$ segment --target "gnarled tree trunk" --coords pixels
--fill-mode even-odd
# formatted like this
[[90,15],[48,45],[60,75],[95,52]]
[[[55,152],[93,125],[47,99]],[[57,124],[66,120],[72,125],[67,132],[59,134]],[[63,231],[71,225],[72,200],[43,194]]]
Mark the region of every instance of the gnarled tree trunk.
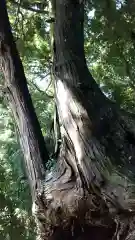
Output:
[[11,33],[6,11],[5,0],[0,0],[0,38],[1,42],[0,51],[0,55],[2,62],[2,66],[5,77],[6,93],[18,127],[23,152],[30,182],[34,189],[32,187],[33,203],[33,210],[36,217],[41,239],[95,239],[123,239],[130,240],[135,238],[134,220],[135,200],[135,192],[134,194],[135,180],[134,170],[135,164],[135,125],[134,117],[124,112],[106,98],[100,90],[88,70],[86,63],[84,51],[83,23],[84,17],[84,3],[80,0],[54,0],[54,11],[55,15],[54,32],[54,61],[53,68],[55,80],[55,86],[57,106],[61,128],[62,143],[56,169],[50,173],[44,179],[45,169],[42,163],[47,161],[48,157],[41,132],[32,104],[23,70]]

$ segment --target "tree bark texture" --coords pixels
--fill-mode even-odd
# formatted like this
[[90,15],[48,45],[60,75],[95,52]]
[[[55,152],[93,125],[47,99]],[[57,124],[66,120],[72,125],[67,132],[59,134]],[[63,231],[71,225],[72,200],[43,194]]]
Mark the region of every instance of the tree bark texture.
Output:
[[124,112],[106,98],[101,91],[89,72],[86,63],[84,51],[84,36],[83,32],[84,10],[84,1],[76,0],[53,0],[53,6],[55,15],[54,32],[54,58],[53,69],[55,80],[56,101],[61,129],[62,143],[57,163],[57,167],[53,171],[46,175],[46,179],[37,187],[38,179],[44,179],[45,171],[43,164],[47,162],[48,156],[39,125],[35,114],[22,67],[11,32],[6,10],[5,1],[0,0],[0,56],[2,63],[2,67],[5,78],[6,94],[18,127],[22,148],[24,153],[26,166],[30,180],[36,186],[33,192],[33,211],[36,216],[37,224],[40,229],[40,239],[52,239],[56,240],[67,239],[102,239],[106,240],[111,239],[130,240],[135,239],[134,213],[135,209],[135,176],[134,172],[135,166],[135,122],[134,117]]
[[[55,19],[54,28],[54,68],[55,86],[57,106],[61,125],[61,134],[63,142],[58,162],[59,170],[59,176],[57,181],[54,172],[46,190],[46,200],[49,195],[49,211],[56,212],[55,216],[58,216],[57,209],[62,212],[60,220],[58,225],[63,229],[65,218],[68,226],[73,226],[73,238],[77,239],[77,234],[75,229],[78,229],[78,222],[83,226],[88,224],[90,226],[94,225],[101,227],[101,231],[97,229],[94,233],[95,235],[90,235],[92,239],[96,239],[96,232],[99,231],[98,239],[101,239],[101,235],[106,239],[134,239],[134,208],[135,200],[134,188],[135,180],[134,176],[135,152],[135,139],[134,116],[131,116],[118,108],[119,107],[107,99],[100,90],[87,68],[84,51],[83,20],[84,22],[84,5],[83,1],[61,0],[56,0],[54,4]],[[104,228],[106,235],[101,234]],[[109,230],[111,236],[106,237]],[[81,215],[83,222],[79,219]]]
[[48,153],[45,146],[44,139],[42,135],[38,120],[36,115],[28,89],[26,80],[22,64],[16,48],[16,47],[11,31],[11,29],[7,13],[5,0],[1,0],[0,3],[0,54],[1,66],[4,76],[5,80],[3,90],[3,92],[7,99],[10,107],[14,116],[18,132],[20,139],[21,146],[25,157],[25,163],[28,177],[31,188],[32,194],[33,195],[35,190],[34,189],[39,182],[45,178],[45,170],[44,166],[48,159]]

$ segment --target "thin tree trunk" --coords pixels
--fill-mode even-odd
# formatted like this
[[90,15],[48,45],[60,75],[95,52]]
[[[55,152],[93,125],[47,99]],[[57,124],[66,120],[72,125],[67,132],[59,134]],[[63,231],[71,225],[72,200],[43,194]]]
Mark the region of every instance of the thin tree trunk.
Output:
[[34,195],[35,189],[41,180],[45,179],[45,165],[48,159],[48,153],[46,149],[45,144],[37,118],[28,89],[26,80],[22,64],[16,48],[16,46],[12,35],[7,13],[5,0],[1,0],[0,3],[0,54],[1,66],[5,79],[3,91],[6,97],[7,97],[8,103],[11,109],[15,119],[20,140],[21,146],[25,159],[25,164],[30,185],[32,195]]

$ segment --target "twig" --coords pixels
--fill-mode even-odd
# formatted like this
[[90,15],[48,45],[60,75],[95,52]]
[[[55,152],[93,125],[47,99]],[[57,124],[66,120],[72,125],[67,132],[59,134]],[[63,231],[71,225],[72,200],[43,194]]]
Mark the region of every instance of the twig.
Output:
[[[32,82],[28,82],[28,85],[30,85],[36,89],[41,93],[44,95],[45,95],[49,98],[53,98],[53,96],[48,95],[46,92],[48,88],[48,85],[47,88],[45,90],[41,90],[36,84]],[[50,82],[51,82],[51,81],[50,80]],[[50,83],[49,84],[50,86]]]

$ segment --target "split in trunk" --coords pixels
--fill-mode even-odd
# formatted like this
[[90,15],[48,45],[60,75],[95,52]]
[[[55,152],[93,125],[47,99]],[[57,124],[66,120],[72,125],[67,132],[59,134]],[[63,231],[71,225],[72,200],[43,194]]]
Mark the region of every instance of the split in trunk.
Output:
[[[84,19],[84,5],[83,1],[77,0],[54,0],[55,23],[54,24],[54,60],[53,69],[55,80],[56,101],[61,129],[62,144],[55,169],[44,177],[45,169],[42,162],[46,163],[48,156],[38,122],[35,114],[27,87],[22,65],[18,55],[16,49],[11,33],[6,11],[5,1],[1,0],[0,5],[0,37],[1,43],[0,52],[5,80],[6,90],[9,103],[14,115],[18,128],[22,147],[29,176],[30,183],[34,182],[33,199],[33,210],[36,216],[37,224],[40,229],[40,237],[43,239],[90,239],[123,239],[130,240],[135,238],[134,214],[135,206],[135,195],[134,191],[135,183],[134,171],[135,163],[135,130],[134,126],[135,122],[134,117],[127,114],[106,98],[100,90],[88,70],[86,63],[84,51],[83,21]],[[45,180],[41,183],[39,180]]]

